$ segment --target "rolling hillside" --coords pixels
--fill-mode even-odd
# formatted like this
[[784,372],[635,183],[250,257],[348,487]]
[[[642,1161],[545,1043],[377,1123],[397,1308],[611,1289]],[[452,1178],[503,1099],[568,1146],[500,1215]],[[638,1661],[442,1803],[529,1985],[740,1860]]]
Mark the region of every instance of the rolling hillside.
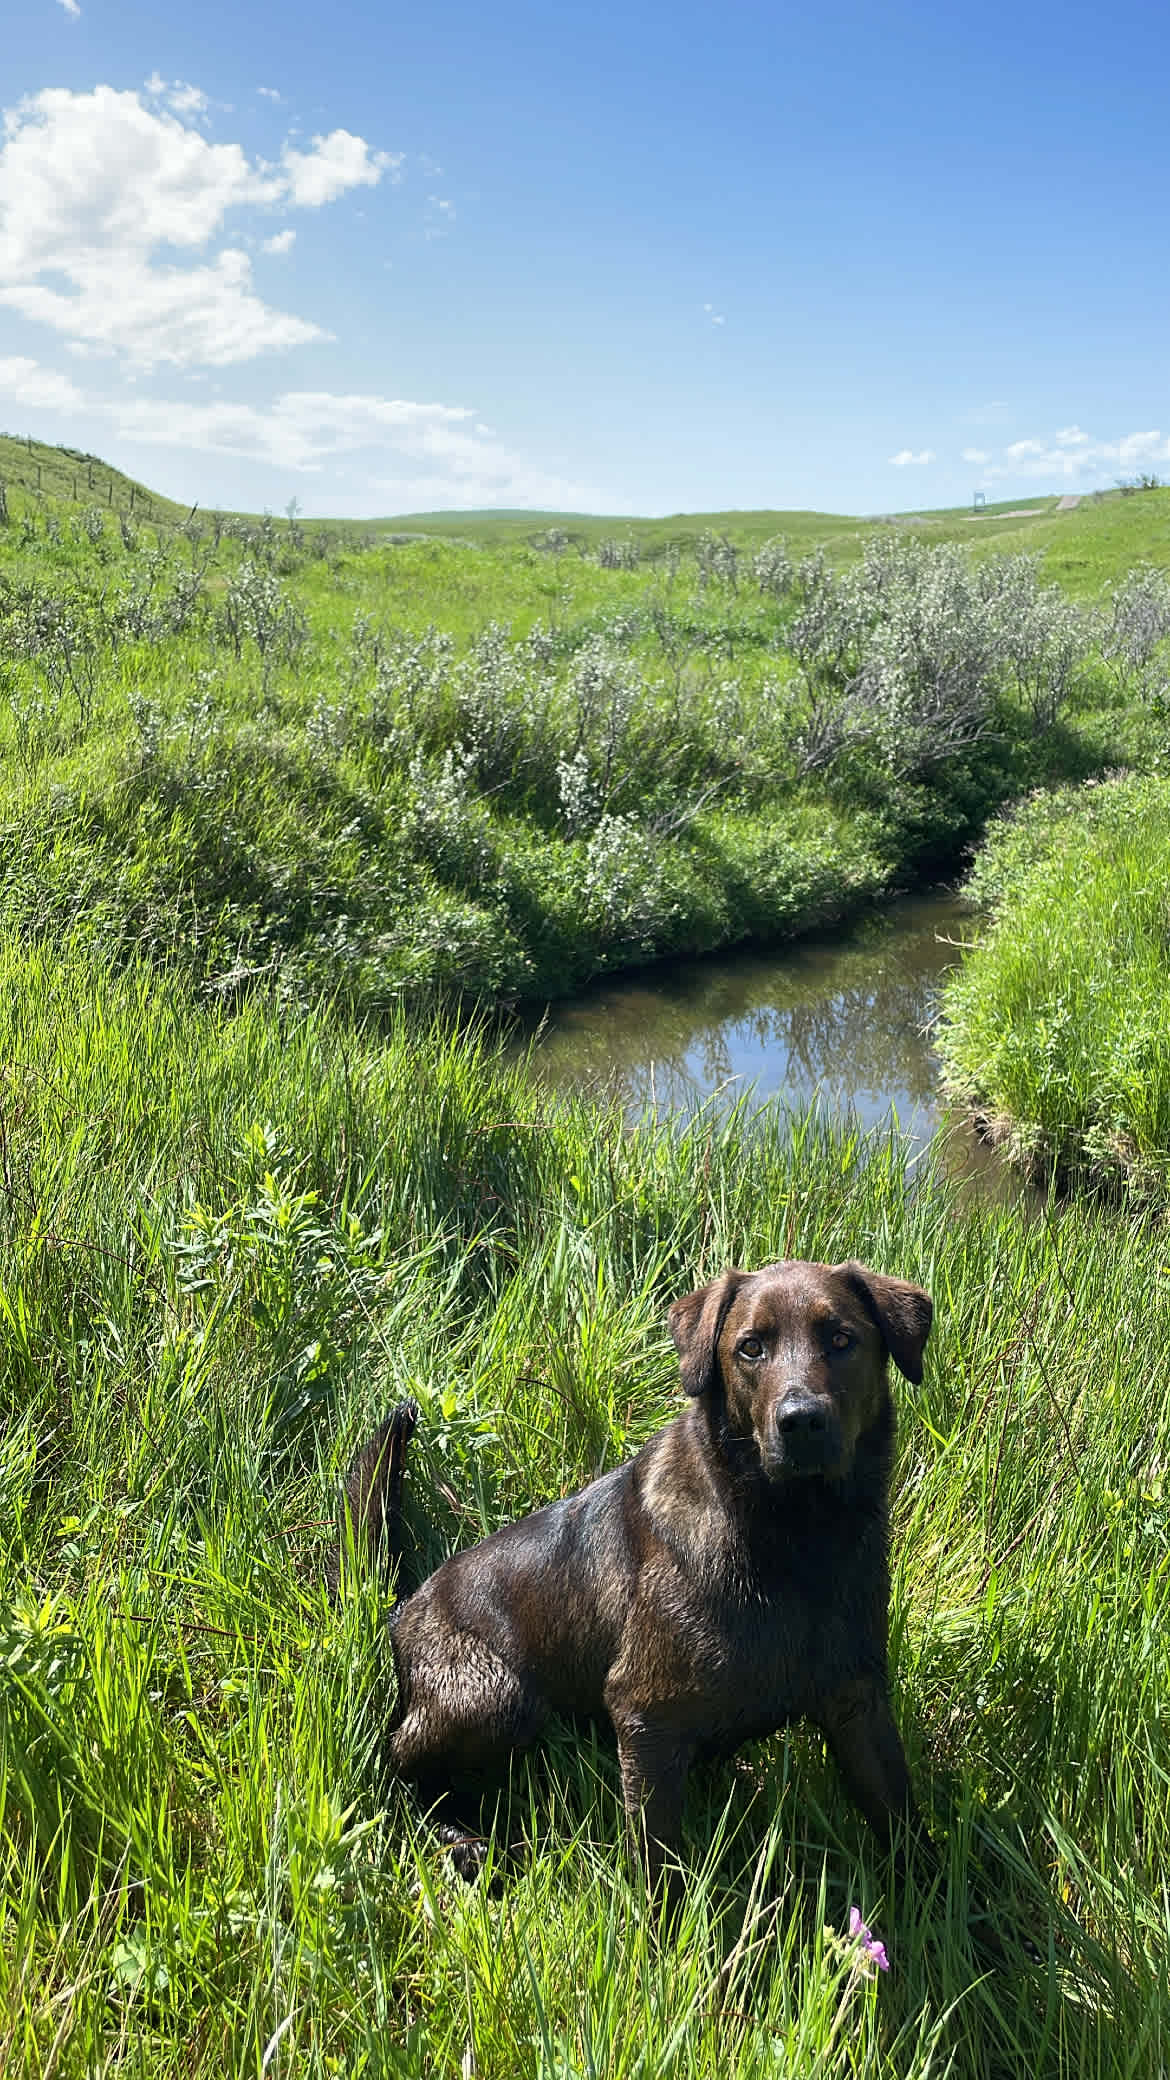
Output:
[[[1002,552],[1030,551],[1044,557],[1044,574],[1078,596],[1089,597],[1143,560],[1170,566],[1170,488],[1124,495],[1118,490],[1087,496],[1074,508],[1062,510],[1056,494],[1004,501],[973,511],[968,506],[870,517],[781,509],[715,511],[647,518],[536,511],[473,510],[319,520],[303,515],[298,525],[351,535],[354,529],[394,544],[426,538],[464,546],[531,549],[564,556],[593,552],[605,541],[634,543],[641,561],[656,561],[673,549],[690,552],[704,534],[724,535],[749,551],[780,535],[797,555],[819,546],[833,564],[852,561],[867,537],[894,527],[930,544],[952,541]],[[96,506],[162,526],[180,526],[196,503],[170,500],[100,458],[23,435],[0,434],[0,479],[11,518],[26,506],[77,509]]]

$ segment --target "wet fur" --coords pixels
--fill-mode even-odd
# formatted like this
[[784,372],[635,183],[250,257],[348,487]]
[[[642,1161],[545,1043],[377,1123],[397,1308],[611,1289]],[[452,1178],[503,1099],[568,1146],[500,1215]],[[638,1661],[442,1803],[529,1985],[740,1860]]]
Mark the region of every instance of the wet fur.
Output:
[[[689,1406],[625,1465],[450,1558],[394,1607],[389,1620],[399,1691],[386,1739],[387,1762],[431,1803],[465,1819],[514,1753],[532,1745],[551,1717],[608,1717],[617,1738],[627,1816],[654,1877],[680,1845],[683,1798],[690,1765],[806,1716],[822,1728],[852,1797],[873,1827],[887,1839],[917,1820],[904,1755],[889,1705],[886,1638],[889,1589],[888,1494],[895,1432],[887,1359],[918,1381],[932,1306],[922,1289],[851,1264],[786,1263],[748,1274],[732,1270],[669,1310]],[[336,1581],[343,1549],[390,1564],[402,1553],[401,1491],[406,1449],[418,1412],[407,1402],[392,1412],[349,1469],[343,1544],[330,1563]]]

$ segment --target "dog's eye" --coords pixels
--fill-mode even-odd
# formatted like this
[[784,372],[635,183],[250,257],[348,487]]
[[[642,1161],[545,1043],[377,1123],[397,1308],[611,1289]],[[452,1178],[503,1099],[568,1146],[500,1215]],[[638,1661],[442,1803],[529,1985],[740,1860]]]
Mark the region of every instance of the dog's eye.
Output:
[[764,1346],[760,1338],[753,1336],[748,1336],[741,1341],[738,1347],[739,1355],[748,1360],[757,1360],[764,1355]]
[[837,1350],[842,1351],[848,1348],[853,1340],[850,1334],[842,1329],[838,1329],[833,1334],[831,1339],[832,1347]]

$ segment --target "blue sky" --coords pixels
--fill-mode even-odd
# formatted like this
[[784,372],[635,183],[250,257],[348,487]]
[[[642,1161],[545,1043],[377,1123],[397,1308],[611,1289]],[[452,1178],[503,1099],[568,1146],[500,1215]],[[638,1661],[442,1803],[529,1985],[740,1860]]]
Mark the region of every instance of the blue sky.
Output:
[[219,505],[361,514],[494,504],[646,513],[762,506],[869,512],[1087,489],[1148,468],[1170,478],[1170,157],[1164,144],[1170,16],[1154,5],[859,5],[560,4],[317,5],[213,0],[172,16],[136,0],[12,0],[0,66],[0,426],[99,452],[173,496]]

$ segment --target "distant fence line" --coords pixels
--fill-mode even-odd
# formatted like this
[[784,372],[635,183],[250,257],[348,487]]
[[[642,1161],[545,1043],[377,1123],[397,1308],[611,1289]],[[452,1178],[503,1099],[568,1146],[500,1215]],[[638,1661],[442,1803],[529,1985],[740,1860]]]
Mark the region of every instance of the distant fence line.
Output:
[[[156,521],[160,515],[160,507],[153,493],[110,468],[99,456],[61,444],[38,442],[33,436],[5,433],[1,437],[26,450],[30,459],[28,470],[10,468],[4,479],[7,488],[14,484],[38,496],[54,486],[45,482],[45,467],[53,469],[56,457],[80,466],[75,470],[58,469],[60,495],[69,495],[79,504],[82,488],[99,496],[104,487],[107,509],[123,508]],[[115,496],[118,485],[125,487],[121,495]],[[95,481],[95,466],[99,473]]]

